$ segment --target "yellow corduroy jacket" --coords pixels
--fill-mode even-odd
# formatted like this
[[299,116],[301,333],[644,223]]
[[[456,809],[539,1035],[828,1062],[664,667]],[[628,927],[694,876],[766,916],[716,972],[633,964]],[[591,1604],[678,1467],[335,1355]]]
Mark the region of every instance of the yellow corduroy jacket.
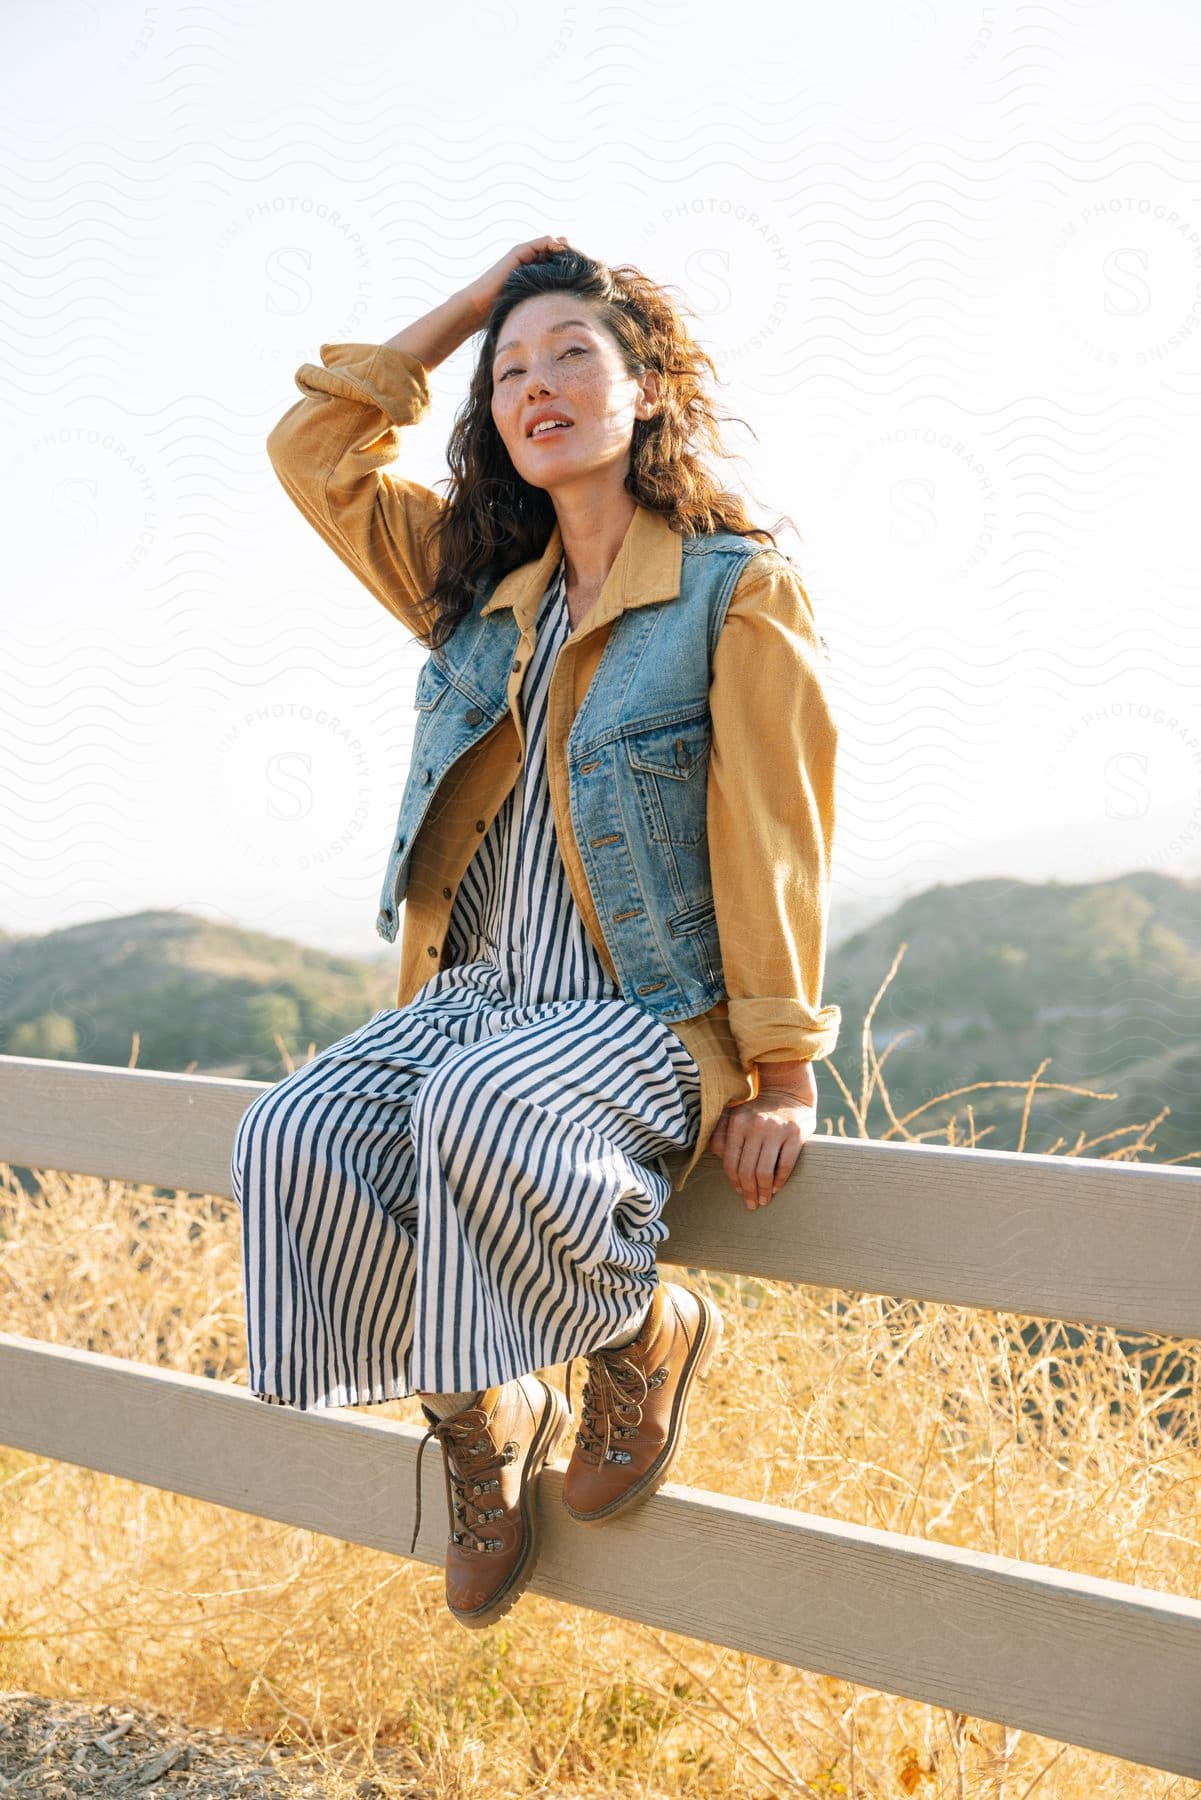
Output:
[[[751,560],[739,578],[714,653],[709,696],[712,730],[707,793],[707,830],[711,877],[727,996],[707,1012],[671,1025],[701,1071],[701,1123],[695,1148],[675,1153],[665,1162],[676,1190],[689,1178],[725,1106],[754,1098],[759,1089],[757,1064],[826,1057],[837,1043],[841,1009],[819,1004],[826,952],[837,727],[822,680],[823,647],[808,597],[788,557],[771,549]],[[304,363],[294,377],[302,396],[270,431],[266,446],[277,476],[302,514],[377,600],[420,642],[429,643],[433,574],[425,536],[446,499],[422,485],[386,472],[398,455],[400,429],[423,418],[430,405],[427,371],[417,358],[393,346],[349,343],[320,346],[321,364]],[[396,1004],[403,1008],[440,966],[453,898],[481,837],[517,778],[517,708],[539,601],[563,551],[557,523],[541,557],[505,575],[482,611],[512,608],[526,650],[510,677],[509,714],[446,773],[412,850]],[[568,804],[566,738],[599,662],[612,622],[627,609],[679,596],[682,540],[661,515],[639,504],[598,598],[564,642],[551,678],[547,731],[547,765],[558,843],[570,886],[597,953],[616,979],[574,834]]]

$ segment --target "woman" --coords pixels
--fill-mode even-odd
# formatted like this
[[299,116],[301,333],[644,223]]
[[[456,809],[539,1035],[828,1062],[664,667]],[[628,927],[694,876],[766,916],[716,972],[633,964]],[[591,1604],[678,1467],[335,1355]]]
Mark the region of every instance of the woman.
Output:
[[[688,1395],[721,1338],[721,1316],[708,1297],[656,1276],[664,1204],[708,1146],[749,1208],[766,1203],[790,1173],[817,1116],[812,1061],[835,1047],[840,1009],[818,1004],[824,959],[836,730],[820,681],[821,639],[792,564],[705,468],[699,451],[721,447],[701,373],[712,367],[663,291],[630,266],[612,270],[550,236],[517,246],[478,280],[382,345],[329,344],[296,374],[302,396],[267,439],[274,469],[300,511],[376,597],[430,652],[417,681],[413,751],[376,926],[389,942],[406,907],[397,1002],[256,1099],[239,1125],[230,1168],[243,1222],[251,1390],[262,1400],[301,1406],[362,1404],[415,1394],[443,1452],[448,1504],[447,1605],[469,1627],[507,1612],[534,1572],[536,1476],[572,1422],[570,1397],[535,1372],[584,1356],[589,1370],[562,1497],[575,1519],[607,1520],[660,1487],[680,1449]],[[401,431],[429,408],[427,372],[482,330],[470,395],[452,434],[450,498],[389,474]]]

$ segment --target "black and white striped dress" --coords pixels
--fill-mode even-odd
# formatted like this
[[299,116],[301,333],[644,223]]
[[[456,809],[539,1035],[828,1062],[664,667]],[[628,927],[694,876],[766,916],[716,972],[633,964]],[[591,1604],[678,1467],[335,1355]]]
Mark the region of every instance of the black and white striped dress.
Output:
[[528,748],[523,768],[458,887],[447,934],[453,965],[435,974],[404,1008],[387,1008],[255,1099],[238,1125],[231,1160],[232,1191],[241,1210],[250,1389],[258,1398],[306,1407],[377,1402],[421,1392],[475,1390],[565,1362],[634,1327],[657,1280],[656,1248],[668,1234],[661,1213],[672,1187],[660,1159],[669,1150],[694,1147],[700,1123],[700,1073],[694,1059],[670,1026],[622,998],[587,936],[558,851],[545,766],[547,693],[558,651],[570,629],[562,559],[540,602],[535,646],[522,694]]

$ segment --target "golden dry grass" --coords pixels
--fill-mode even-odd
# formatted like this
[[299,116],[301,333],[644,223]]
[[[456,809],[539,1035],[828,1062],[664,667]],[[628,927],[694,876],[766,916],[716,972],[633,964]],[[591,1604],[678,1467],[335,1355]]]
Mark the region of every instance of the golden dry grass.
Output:
[[[749,1800],[793,1795],[1064,1800],[1198,1795],[1196,1784],[1045,1739],[526,1594],[496,1627],[469,1634],[445,1611],[442,1571],[34,1455],[0,1449],[0,1687],[166,1708],[192,1724],[248,1731],[301,1750],[293,1761],[337,1797],[365,1793],[498,1800],[519,1796],[732,1796]],[[1104,1330],[1074,1349],[1060,1326],[1019,1317],[672,1270],[717,1298],[727,1322],[723,1350],[694,1406],[675,1481],[1193,1597],[1201,1592],[1201,1441],[1196,1394],[1170,1388],[1172,1361],[1192,1386],[1196,1345],[1150,1339],[1137,1355]],[[0,1164],[0,1280],[5,1328],[28,1336],[244,1383],[246,1369],[239,1217],[231,1200],[39,1173],[33,1194]],[[422,1424],[414,1398],[386,1404],[383,1415]],[[862,1093],[837,1125],[866,1123]],[[917,1135],[894,1122],[874,1135]]]

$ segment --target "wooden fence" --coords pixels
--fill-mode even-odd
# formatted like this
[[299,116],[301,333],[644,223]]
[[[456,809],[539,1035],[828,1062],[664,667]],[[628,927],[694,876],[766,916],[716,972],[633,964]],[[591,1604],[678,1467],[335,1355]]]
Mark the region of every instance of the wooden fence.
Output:
[[[1181,1774],[1201,1778],[1201,1600],[673,1484],[600,1530],[575,1523],[558,1503],[561,1468],[542,1472],[540,1561],[529,1591]],[[816,1137],[770,1208],[746,1211],[713,1158],[668,1207],[672,1264],[1196,1339],[1201,1336],[1201,1178],[1190,1169]],[[0,1443],[406,1556],[419,1427],[349,1412],[265,1407],[238,1385],[0,1333]],[[229,1197],[229,1155],[235,1126],[263,1083],[0,1056],[0,1157],[11,1163]],[[441,1461],[426,1459],[418,1560],[442,1566],[447,1532]]]

